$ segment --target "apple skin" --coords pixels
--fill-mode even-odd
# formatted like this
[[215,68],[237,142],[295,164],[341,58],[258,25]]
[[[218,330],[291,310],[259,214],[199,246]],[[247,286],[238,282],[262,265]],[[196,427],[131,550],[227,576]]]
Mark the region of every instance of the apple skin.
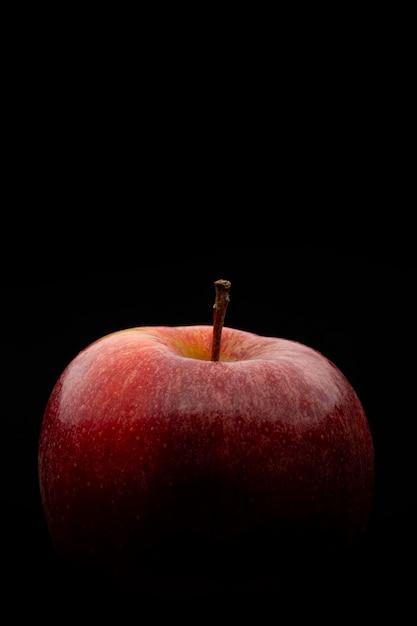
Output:
[[276,546],[315,541],[349,545],[359,540],[367,526],[372,503],[374,480],[374,448],[368,421],[358,396],[342,372],[322,354],[299,342],[223,327],[220,361],[210,361],[213,327],[201,325],[176,327],[161,326],[132,328],[111,333],[86,347],[68,365],[55,384],[44,412],[39,440],[38,459],[40,493],[48,529],[57,552],[74,563],[100,565],[111,570],[124,567],[155,550],[188,536],[193,538],[190,545],[206,545],[209,552],[236,540],[243,551],[246,538],[256,536],[275,537]]

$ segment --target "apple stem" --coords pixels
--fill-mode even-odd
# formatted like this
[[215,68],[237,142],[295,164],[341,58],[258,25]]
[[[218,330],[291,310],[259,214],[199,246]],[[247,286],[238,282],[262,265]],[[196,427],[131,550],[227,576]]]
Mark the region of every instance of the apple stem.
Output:
[[221,279],[214,282],[215,290],[215,303],[213,306],[213,334],[211,360],[214,361],[218,361],[220,356],[221,343],[221,339],[225,316],[228,304],[230,299],[229,294],[231,283],[231,281]]

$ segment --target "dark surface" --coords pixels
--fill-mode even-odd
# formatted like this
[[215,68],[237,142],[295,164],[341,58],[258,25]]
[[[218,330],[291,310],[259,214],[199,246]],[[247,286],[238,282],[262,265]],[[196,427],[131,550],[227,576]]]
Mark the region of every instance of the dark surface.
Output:
[[[34,612],[48,612],[52,598],[75,613],[83,607],[109,615],[111,609],[149,604],[157,610],[172,605],[214,607],[217,601],[234,605],[237,611],[248,606],[288,606],[297,612],[309,609],[317,615],[331,613],[330,606],[344,607],[341,613],[366,616],[390,610],[394,616],[414,608],[416,553],[416,517],[415,383],[411,255],[390,256],[350,249],[278,246],[269,248],[242,248],[208,254],[179,253],[168,247],[161,262],[155,262],[156,254],[139,253],[123,266],[114,252],[71,261],[64,255],[35,254],[22,269],[7,273],[2,293],[3,311],[3,422],[2,447],[3,594],[17,612],[24,609],[29,601]],[[168,579],[155,585],[151,578],[139,592],[75,570],[58,559],[51,546],[41,509],[37,479],[37,443],[43,410],[55,380],[69,361],[87,344],[106,333],[129,326],[211,323],[215,279],[228,278],[233,285],[225,324],[261,334],[291,338],[314,347],[331,359],[349,378],[365,407],[374,440],[376,459],[375,494],[370,524],[361,544],[339,558],[319,558],[314,562],[292,561],[285,580],[274,577],[274,568],[253,571],[251,581],[227,577],[224,571],[202,583],[175,575],[175,568]]]

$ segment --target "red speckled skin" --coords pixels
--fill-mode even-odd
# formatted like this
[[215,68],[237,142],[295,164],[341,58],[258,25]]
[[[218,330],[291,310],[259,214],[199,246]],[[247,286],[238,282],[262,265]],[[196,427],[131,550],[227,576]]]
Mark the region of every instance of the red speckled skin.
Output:
[[288,340],[264,337],[225,327],[223,331],[221,356],[218,362],[210,361],[212,330],[211,326],[147,327],[128,329],[103,337],[79,353],[59,377],[46,407],[39,442],[39,477],[42,501],[50,533],[58,551],[75,560],[108,563],[129,560],[162,539],[189,532],[212,542],[264,529],[294,529],[333,534],[350,543],[363,533],[369,517],[374,482],[374,450],[366,416],[354,389],[333,363],[309,347]]

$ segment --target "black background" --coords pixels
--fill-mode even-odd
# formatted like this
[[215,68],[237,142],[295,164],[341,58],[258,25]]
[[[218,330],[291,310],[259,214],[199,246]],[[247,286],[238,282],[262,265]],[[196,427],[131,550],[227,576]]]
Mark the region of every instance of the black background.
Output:
[[[410,42],[403,13],[397,23],[393,12],[345,12],[341,16],[299,11],[291,18],[241,13],[197,17],[190,28],[190,11],[160,12],[155,20],[144,21],[123,12],[67,12],[61,16],[19,10],[8,23],[2,98],[2,219],[0,261],[2,388],[1,472],[3,605],[17,614],[62,619],[72,610],[79,619],[89,604],[93,615],[108,616],[109,604],[135,606],[131,615],[141,621],[146,599],[154,612],[161,604],[172,611],[173,597],[164,603],[139,591],[134,598],[121,597],[100,581],[87,580],[55,559],[41,511],[37,478],[37,444],[44,407],[58,375],[79,350],[102,335],[130,325],[212,323],[213,281],[225,277],[233,282],[226,324],[256,332],[295,339],[318,349],[335,362],[354,385],[368,415],[376,451],[375,497],[368,533],[349,559],[328,566],[318,563],[315,577],[293,568],[288,584],[238,591],[231,580],[229,596],[234,616],[249,605],[272,607],[267,620],[282,623],[282,606],[287,603],[292,617],[305,608],[307,617],[328,615],[338,624],[352,607],[353,618],[383,616],[391,609],[396,622],[414,611],[416,553],[415,380],[415,249],[410,198],[415,197],[415,172],[409,155],[415,116],[409,77]],[[214,603],[197,597],[196,624]],[[178,598],[183,609],[192,599]]]
[[[226,232],[219,248],[205,245],[206,253],[195,250],[199,239],[198,228],[177,238],[174,246],[165,245],[161,233],[137,227],[139,247],[127,253],[120,238],[116,249],[110,236],[99,244],[81,238],[64,249],[52,244],[33,249],[21,269],[5,272],[2,292],[3,326],[2,341],[2,463],[3,570],[6,575],[5,598],[19,607],[19,598],[34,598],[30,606],[42,612],[54,596],[73,609],[87,605],[104,607],[118,596],[101,581],[86,580],[56,559],[49,539],[40,503],[37,478],[37,444],[44,407],[54,383],[64,367],[85,346],[106,333],[129,326],[211,323],[215,279],[228,278],[232,284],[226,324],[261,334],[286,337],[308,344],[325,354],[347,375],[365,407],[374,440],[376,460],[375,494],[370,522],[364,538],[348,559],[333,563],[331,572],[318,562],[316,576],[308,581],[300,572],[283,591],[281,583],[274,586],[273,578],[242,590],[231,584],[221,591],[221,602],[231,601],[235,607],[246,607],[249,603],[276,606],[296,597],[295,606],[302,607],[308,590],[318,614],[337,598],[338,606],[373,613],[378,609],[402,610],[413,605],[413,582],[416,562],[415,427],[415,390],[413,358],[413,254],[354,247],[229,247]],[[187,605],[195,601],[205,606],[218,598],[200,598],[183,586],[181,593],[159,589],[154,593],[139,590],[131,602]]]

